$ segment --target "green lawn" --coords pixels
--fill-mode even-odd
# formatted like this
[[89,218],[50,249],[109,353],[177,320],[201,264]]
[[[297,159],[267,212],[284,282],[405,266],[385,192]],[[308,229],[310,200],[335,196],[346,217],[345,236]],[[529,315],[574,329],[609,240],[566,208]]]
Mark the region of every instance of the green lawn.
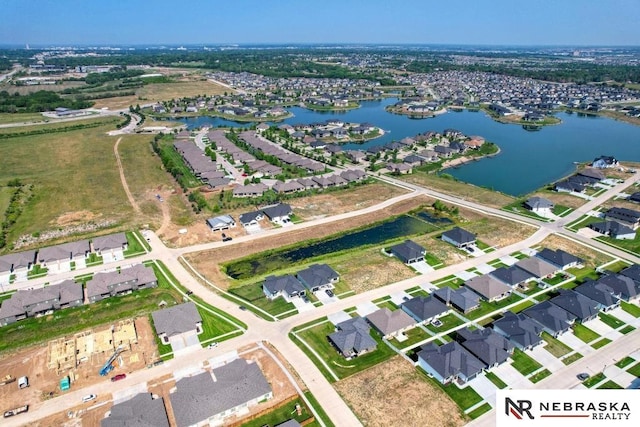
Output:
[[505,307],[518,301],[522,300],[522,297],[513,294],[508,297],[499,301],[495,302],[487,302],[483,300],[480,301],[480,308],[477,309],[470,312],[465,316],[472,320],[476,319],[484,315],[488,314]]
[[574,335],[585,343],[589,343],[600,337],[600,335],[583,325],[576,322],[572,327]]
[[542,367],[542,365],[520,350],[515,348],[513,355],[511,357],[513,361],[512,366],[517,370],[524,376],[528,375]]
[[489,403],[484,403],[479,407],[475,409],[467,414],[471,419],[475,419],[487,412],[489,412],[492,408]]
[[550,371],[546,369],[542,369],[544,370],[538,372],[530,377],[529,376],[529,380],[533,383],[536,383],[547,377],[551,375]]
[[311,405],[316,411],[324,423],[326,427],[336,427],[331,421],[325,411],[318,402],[314,395],[309,391],[305,391],[304,394],[307,399]]
[[376,304],[379,308],[385,308],[385,307],[392,311],[394,311],[398,309],[398,308],[394,303],[389,300],[381,302],[380,302]]
[[597,239],[611,246],[616,247],[631,253],[636,254],[640,252],[640,233],[636,233],[636,237],[633,239],[625,240],[615,239],[608,237],[598,237]]
[[624,301],[621,301],[621,308],[628,313],[637,318],[640,317],[640,307],[636,304],[629,303]]
[[626,367],[636,361],[635,360],[635,359],[629,356],[626,356],[625,358],[617,362],[615,365],[616,366],[621,369]]
[[455,385],[451,383],[444,385],[435,379],[431,377],[422,369],[418,367],[417,371],[425,377],[425,379],[433,385],[443,390],[460,408],[463,411],[482,401],[482,398],[472,387],[468,386],[463,388],[459,388]]
[[450,313],[450,314],[444,316],[438,319],[444,324],[442,326],[438,327],[431,324],[425,325],[428,329],[436,333],[444,332],[451,329],[464,323],[464,321],[454,314]]
[[[313,415],[302,399],[298,397],[297,398],[279,406],[271,410],[267,413],[242,424],[243,427],[251,427],[274,426],[282,423],[290,419],[296,419],[300,424],[314,416]],[[300,415],[297,414],[296,405],[301,407]]]
[[275,316],[282,314],[291,310],[295,310],[293,303],[286,302],[283,297],[278,297],[273,300],[269,300],[263,292],[261,283],[254,283],[256,284],[251,284],[229,289],[230,293],[239,297]]
[[640,363],[638,363],[631,367],[632,368],[627,369],[627,373],[628,372],[633,375],[640,378]]
[[503,389],[507,387],[507,384],[503,381],[495,374],[492,372],[487,372],[485,375],[487,379],[488,379],[495,385],[500,389]]
[[409,330],[404,333],[408,338],[406,341],[400,342],[395,338],[390,340],[390,343],[397,348],[400,349],[404,348],[421,341],[426,339],[430,337],[430,335],[419,327],[416,327]]
[[587,388],[591,388],[596,384],[600,382],[606,378],[604,374],[601,372],[583,381],[583,386],[584,384]]
[[596,388],[601,389],[623,389],[623,387],[622,387],[613,381],[611,380],[608,381]]
[[568,346],[555,338],[546,332],[543,332],[542,335],[543,340],[547,342],[544,348],[556,357],[559,358],[574,350]]
[[583,357],[580,353],[575,353],[563,359],[562,358],[562,362],[566,365],[569,365],[574,362],[578,360]]
[[625,325],[625,322],[622,321],[611,315],[606,313],[600,312],[598,315],[601,321],[609,326],[614,329],[617,329]]
[[631,326],[632,325],[627,325],[619,331],[619,332],[623,334],[627,334],[635,330],[635,327]]

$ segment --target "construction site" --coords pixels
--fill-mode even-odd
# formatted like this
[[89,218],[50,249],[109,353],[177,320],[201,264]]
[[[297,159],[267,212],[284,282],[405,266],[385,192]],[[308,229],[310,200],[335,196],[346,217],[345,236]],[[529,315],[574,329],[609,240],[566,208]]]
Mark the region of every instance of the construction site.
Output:
[[2,358],[0,365],[0,378],[19,378],[26,375],[29,379],[29,388],[19,389],[15,382],[10,382],[5,385],[0,385],[0,411],[26,402],[32,404],[57,396],[69,389],[88,386],[103,381],[108,381],[110,374],[128,373],[145,367],[148,362],[157,358],[157,349],[151,325],[147,317],[123,320],[103,328],[83,331],[73,335],[53,340],[44,345],[23,350]]

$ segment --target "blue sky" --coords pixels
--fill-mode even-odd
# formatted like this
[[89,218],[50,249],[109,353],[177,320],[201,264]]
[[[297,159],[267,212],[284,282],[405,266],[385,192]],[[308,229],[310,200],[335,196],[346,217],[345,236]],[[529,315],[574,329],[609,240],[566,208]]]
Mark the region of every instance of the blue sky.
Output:
[[0,44],[62,45],[79,44],[197,44],[262,43],[389,43],[535,45],[640,45],[640,0],[321,0],[238,0],[234,1],[206,0],[0,0]]

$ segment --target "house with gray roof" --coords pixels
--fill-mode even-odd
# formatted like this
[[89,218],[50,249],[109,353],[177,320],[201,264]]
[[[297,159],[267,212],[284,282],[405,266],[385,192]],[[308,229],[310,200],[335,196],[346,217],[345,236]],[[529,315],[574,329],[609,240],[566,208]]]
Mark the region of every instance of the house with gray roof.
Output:
[[24,290],[20,290],[12,294],[10,298],[3,301],[0,307],[0,327],[26,318],[40,315],[51,311],[56,310],[83,305],[84,301],[84,297],[82,285],[71,280],[67,280],[60,283],[39,288]]
[[206,222],[210,229],[215,232],[216,231],[226,230],[235,227],[236,223],[232,216],[228,215],[222,215],[216,217],[207,219]]
[[522,313],[526,315],[538,323],[546,332],[555,337],[567,332],[575,321],[577,317],[560,307],[548,301],[544,301],[524,310]]
[[620,272],[621,275],[631,278],[636,284],[640,286],[640,264],[634,264],[629,267],[626,268],[621,271]]
[[580,293],[573,290],[559,289],[559,295],[553,298],[549,301],[575,316],[577,321],[582,323],[596,318],[598,314],[598,303]]
[[6,255],[0,256],[0,283],[9,283],[10,276],[14,275],[16,281],[27,279],[28,272],[33,268],[36,260],[36,252],[33,250],[11,253]]
[[389,339],[395,337],[416,326],[416,321],[405,312],[402,310],[396,310],[392,311],[388,308],[384,307],[366,316],[366,320],[371,324],[373,328],[381,334],[384,338]]
[[290,215],[292,214],[292,210],[290,204],[280,203],[275,205],[269,206],[261,209],[264,214],[271,222],[279,224],[286,223],[290,221]]
[[577,267],[581,267],[585,261],[561,249],[552,250],[547,248],[545,248],[537,252],[535,256],[553,265],[562,270]]
[[140,393],[125,401],[120,402],[113,405],[105,418],[101,420],[100,427],[168,427],[170,426],[166,409],[163,398],[159,397],[154,399],[152,393]]
[[157,287],[157,278],[153,269],[142,264],[137,264],[127,268],[121,268],[120,271],[100,272],[95,274],[91,279],[86,282],[86,290],[89,301],[91,303],[113,296],[124,294],[142,289]]
[[514,347],[512,343],[503,336],[489,328],[472,330],[467,327],[456,331],[456,338],[459,343],[489,368],[497,366],[503,363],[512,355]]
[[246,411],[248,407],[256,406],[262,401],[273,397],[272,389],[259,367],[256,363],[250,363],[240,358],[221,366],[213,369],[211,373],[207,372],[179,379],[176,383],[175,389],[169,395],[177,426],[182,427],[208,425],[221,425],[227,418]]
[[552,212],[555,205],[549,200],[538,196],[533,197],[529,198],[524,202],[524,207],[528,210],[538,215],[543,216],[549,216]]
[[432,292],[433,296],[447,305],[465,314],[469,313],[471,311],[480,307],[480,297],[474,292],[461,286],[459,289],[454,289],[445,286]]
[[411,240],[406,240],[399,244],[395,245],[390,248],[390,252],[399,259],[403,262],[408,265],[415,263],[424,261],[424,257],[426,254],[426,249]]
[[372,351],[377,348],[377,342],[371,337],[369,325],[363,317],[354,317],[336,325],[336,331],[328,336],[329,340],[335,347],[346,359],[350,359]]
[[306,269],[299,271],[296,275],[297,279],[311,292],[315,292],[324,289],[333,289],[335,284],[339,281],[339,274],[329,266],[326,264],[313,264]]
[[459,227],[454,227],[454,228],[443,233],[441,237],[442,240],[453,245],[458,248],[465,248],[475,244],[476,240],[476,236],[472,233],[465,230]]
[[560,268],[538,257],[532,257],[526,258],[520,260],[513,265],[529,273],[534,277],[538,279],[547,278],[553,277],[556,273],[560,271]]
[[477,276],[467,280],[464,284],[465,287],[472,290],[485,300],[490,302],[494,301],[498,301],[511,295],[512,291],[512,287],[488,274],[485,275]]
[[77,269],[86,267],[86,260],[89,256],[91,250],[89,240],[81,240],[79,241],[71,242],[39,249],[37,255],[36,259],[42,268],[46,268],[51,273],[67,271],[71,271],[72,262]]
[[589,224],[588,227],[597,232],[603,235],[608,236],[614,239],[625,240],[631,240],[635,239],[636,235],[636,231],[630,227],[616,221],[605,221],[603,222],[598,222]]
[[401,309],[415,319],[418,324],[428,323],[449,313],[451,309],[442,302],[432,296],[425,297],[419,296],[411,299],[401,304]]
[[589,280],[573,289],[575,292],[579,293],[596,302],[598,310],[607,311],[611,310],[620,306],[620,299],[614,295],[614,290],[604,283],[592,280]]
[[239,216],[239,220],[243,227],[246,227],[258,225],[258,222],[264,218],[264,214],[260,211],[253,211],[251,212],[244,213]]
[[517,287],[526,288],[527,282],[534,279],[534,276],[530,273],[514,265],[507,267],[501,267],[489,273],[491,275],[497,279],[512,287]]
[[126,251],[128,247],[128,242],[125,233],[116,233],[110,235],[94,237],[91,241],[92,251],[103,258],[103,263],[113,262],[124,259],[124,251]]
[[293,419],[290,419],[282,423],[276,425],[275,427],[301,427],[301,425],[297,420]]
[[443,384],[445,384],[455,381],[463,384],[477,376],[485,368],[485,364],[474,356],[457,342],[453,341],[440,346],[430,343],[422,348],[418,355],[418,365],[429,374]]
[[622,207],[613,207],[605,212],[605,219],[619,222],[635,230],[640,226],[640,212],[630,209]]
[[275,276],[271,275],[266,277],[263,286],[263,292],[270,301],[281,296],[287,301],[289,302],[291,298],[298,297],[305,295],[305,288],[293,275]]
[[516,314],[508,310],[501,318],[494,321],[492,326],[493,330],[511,341],[515,346],[521,350],[529,350],[545,342],[541,337],[543,329],[541,325],[523,313]]
[[152,313],[153,324],[158,336],[164,344],[168,344],[173,337],[180,335],[198,335],[203,332],[202,325],[202,319],[193,301],[172,306]]
[[598,282],[607,286],[611,289],[614,296],[625,301],[629,302],[637,300],[640,295],[640,284],[633,281],[633,279],[622,274],[608,274],[599,278]]

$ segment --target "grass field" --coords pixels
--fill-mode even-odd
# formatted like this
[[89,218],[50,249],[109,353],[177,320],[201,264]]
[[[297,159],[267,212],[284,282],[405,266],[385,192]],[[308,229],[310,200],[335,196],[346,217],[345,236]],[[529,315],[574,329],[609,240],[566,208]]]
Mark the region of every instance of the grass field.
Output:
[[637,363],[626,371],[630,373],[630,374],[640,378],[640,363]]
[[577,323],[572,326],[574,335],[578,338],[586,343],[590,343],[601,336],[594,331],[581,324]]
[[[117,124],[123,122],[123,118],[111,116],[103,117],[96,116],[96,117],[59,122],[53,121],[46,124],[25,126],[21,126],[0,128],[0,135],[5,134],[10,134],[26,132],[52,131],[52,130],[68,128],[74,126],[83,125],[87,125],[91,126],[99,124],[111,124],[113,129],[115,129]],[[61,134],[66,132],[57,132]]]
[[588,388],[592,388],[592,387],[606,378],[606,376],[601,372],[583,381],[583,385],[584,385]]
[[544,348],[556,357],[559,358],[571,352],[572,350],[570,347],[555,338],[546,332],[543,332],[542,335],[543,340],[547,342]]
[[625,302],[626,301],[621,301],[621,308],[628,313],[633,316],[637,318],[640,317],[640,307],[637,305]]
[[583,357],[580,353],[575,353],[563,359],[562,358],[562,362],[566,365],[569,365],[574,362],[578,360]]
[[609,380],[598,387],[596,388],[600,389],[623,389],[623,387],[611,380]]
[[544,369],[529,377],[529,379],[532,383],[536,383],[547,377],[551,375],[550,371],[546,369]]
[[611,341],[611,340],[607,338],[603,338],[591,344],[591,348],[592,346],[594,349],[598,349],[610,343]]
[[614,365],[621,369],[626,367],[630,365],[635,362],[635,359],[631,357],[628,356],[618,362]]
[[513,361],[512,366],[522,374],[526,376],[539,369],[543,366],[542,365],[520,350],[515,348],[513,355],[511,357]]
[[19,123],[36,122],[40,122],[46,119],[41,113],[0,113],[0,124]]
[[488,379],[495,385],[500,389],[503,389],[509,386],[494,373],[492,372],[487,372],[485,375],[487,379]]
[[598,315],[601,321],[609,326],[614,329],[617,329],[625,325],[625,322],[622,321],[611,315],[606,313],[600,312]]
[[631,326],[632,325],[628,325],[624,327],[618,331],[623,334],[627,334],[635,330],[635,327]]
[[[273,409],[267,413],[259,417],[253,419],[242,424],[243,427],[257,427],[277,425],[290,419],[294,419],[300,423],[302,423],[311,418],[313,415],[302,399],[299,397],[291,401],[286,402],[282,405]],[[300,415],[297,415],[296,410],[296,405],[300,405],[301,409]],[[319,425],[316,421],[315,425],[313,422],[305,424],[310,426]]]

